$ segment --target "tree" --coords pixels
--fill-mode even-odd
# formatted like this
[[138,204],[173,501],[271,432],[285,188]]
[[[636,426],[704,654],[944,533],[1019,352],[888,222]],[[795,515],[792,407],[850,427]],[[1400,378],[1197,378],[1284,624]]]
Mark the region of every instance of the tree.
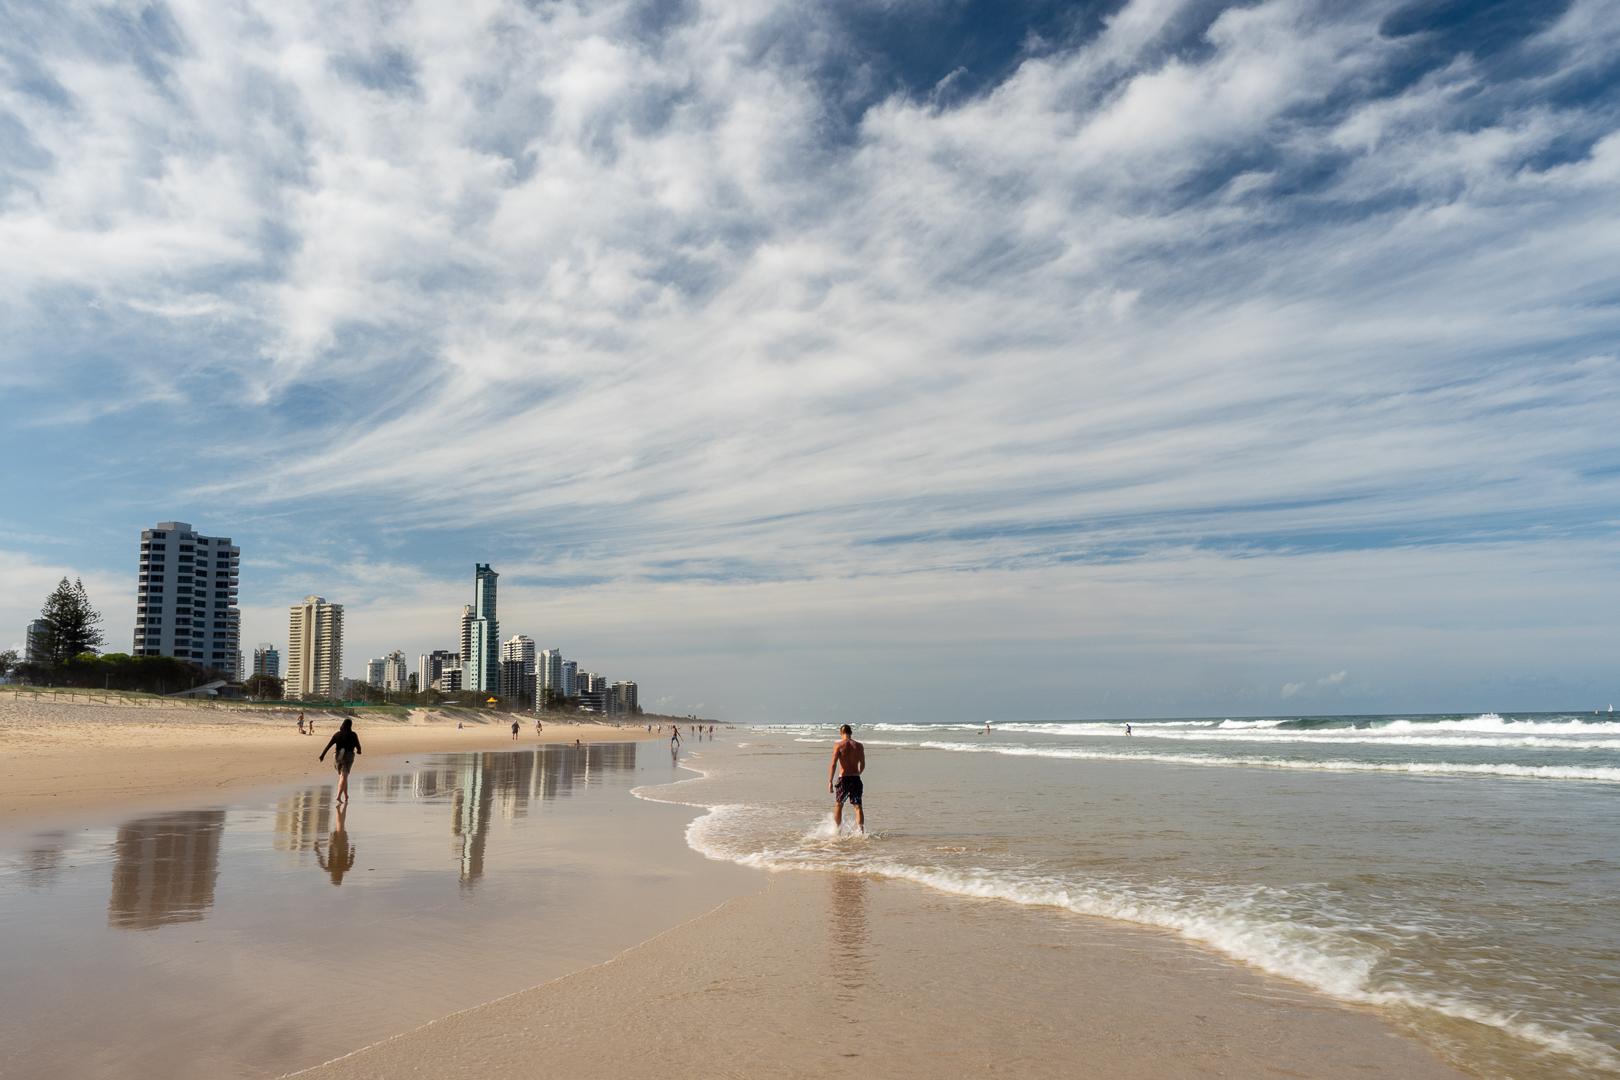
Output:
[[19,658],[17,650],[2,650],[0,654],[0,678],[6,677],[12,670],[18,666]]
[[97,652],[105,641],[100,629],[101,615],[91,605],[81,579],[70,585],[66,576],[47,598],[40,614],[45,627],[37,640],[38,655],[49,666],[59,666],[82,654]]
[[257,674],[250,677],[244,684],[244,689],[248,695],[258,698],[281,699],[284,691],[283,681],[279,678],[265,674]]

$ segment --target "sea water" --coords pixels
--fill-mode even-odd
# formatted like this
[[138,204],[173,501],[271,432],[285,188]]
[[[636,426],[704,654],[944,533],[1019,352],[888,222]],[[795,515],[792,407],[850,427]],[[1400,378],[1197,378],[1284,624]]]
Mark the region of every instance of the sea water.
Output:
[[701,779],[639,790],[644,797],[702,806],[687,841],[709,857],[772,870],[836,871],[911,881],[939,891],[1047,911],[1055,919],[1094,916],[1154,927],[1348,1003],[1374,1007],[1471,1072],[1504,1078],[1620,1075],[1620,724],[1605,715],[1489,715],[1223,718],[1120,722],[954,724],[871,723],[856,730],[867,749],[867,838],[840,835],[831,828],[825,787],[834,727],[756,727],[732,740],[689,746],[685,759]]

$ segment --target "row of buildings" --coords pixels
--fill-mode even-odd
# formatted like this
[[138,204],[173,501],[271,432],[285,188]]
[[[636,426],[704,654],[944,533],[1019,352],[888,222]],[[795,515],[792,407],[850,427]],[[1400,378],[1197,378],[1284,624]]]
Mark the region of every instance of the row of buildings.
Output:
[[475,564],[474,603],[463,606],[459,629],[459,648],[420,653],[416,673],[407,674],[404,656],[399,650],[367,662],[367,682],[384,691],[433,689],[443,692],[475,691],[538,710],[574,701],[581,711],[605,714],[633,714],[640,711],[638,685],[629,680],[611,681],[599,673],[579,670],[578,662],[564,659],[559,649],[538,650],[535,640],[523,634],[500,640],[498,613],[498,574],[489,564]]
[[[280,651],[269,641],[253,649],[250,672],[240,645],[240,613],[237,600],[241,552],[228,537],[204,536],[186,522],[165,522],[141,532],[133,654],[174,656],[242,679],[249,674],[282,678]],[[557,648],[538,650],[534,639],[522,634],[501,640],[498,613],[498,574],[488,563],[475,565],[473,603],[463,606],[457,648],[421,654],[413,674],[401,650],[367,662],[364,681],[389,693],[433,689],[445,692],[476,691],[536,709],[574,701],[582,711],[612,714],[639,712],[638,685],[629,680],[612,681],[563,657]],[[335,700],[346,696],[343,669],[344,608],[312,594],[290,608],[284,695],[293,699]]]

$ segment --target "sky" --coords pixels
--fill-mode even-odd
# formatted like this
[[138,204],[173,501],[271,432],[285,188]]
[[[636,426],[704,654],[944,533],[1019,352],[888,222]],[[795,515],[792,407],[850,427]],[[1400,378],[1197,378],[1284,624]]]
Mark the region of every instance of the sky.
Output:
[[346,673],[374,655],[454,647],[477,561],[499,570],[501,624],[612,678],[636,679],[646,708],[764,721],[1098,717],[1595,708],[1620,692],[1620,0],[1337,2],[939,0],[266,3],[0,0],[0,595],[0,647],[16,643],[59,576],[83,576],[114,648],[130,647],[139,530],[178,519],[242,547],[243,645],[287,641],[287,607],[311,592],[346,606]]

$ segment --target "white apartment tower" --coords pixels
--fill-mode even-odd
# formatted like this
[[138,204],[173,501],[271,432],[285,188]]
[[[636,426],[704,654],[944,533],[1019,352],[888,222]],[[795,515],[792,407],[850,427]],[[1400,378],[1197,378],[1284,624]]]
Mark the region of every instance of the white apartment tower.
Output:
[[311,595],[290,609],[289,645],[285,696],[290,699],[335,699],[341,689],[343,605],[330,604],[323,597]]
[[140,543],[136,618],[132,653],[137,656],[172,656],[234,676],[241,669],[240,622],[237,597],[240,551],[229,539],[199,535],[188,522],[166,522],[142,531]]
[[578,666],[576,661],[564,660],[561,664],[561,674],[560,678],[561,696],[565,698],[573,698],[578,696]]
[[563,693],[563,660],[559,649],[553,648],[541,651],[537,667],[537,701],[545,701],[548,690],[555,699],[569,696]]
[[383,661],[382,688],[390,692],[404,692],[408,690],[408,670],[402,651],[394,649]]

